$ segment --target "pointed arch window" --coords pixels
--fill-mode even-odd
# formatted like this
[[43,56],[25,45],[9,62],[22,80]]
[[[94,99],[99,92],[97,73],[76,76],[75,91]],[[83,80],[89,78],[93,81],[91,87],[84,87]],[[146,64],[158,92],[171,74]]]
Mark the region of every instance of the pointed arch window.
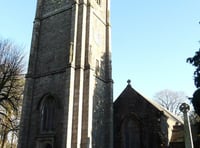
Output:
[[42,101],[40,109],[41,127],[41,131],[44,132],[53,132],[55,128],[55,112],[56,110],[55,105],[56,107],[55,99],[51,96],[46,96]]
[[141,135],[140,124],[136,118],[128,118],[123,122],[122,131],[122,146],[120,147],[127,148],[141,148]]

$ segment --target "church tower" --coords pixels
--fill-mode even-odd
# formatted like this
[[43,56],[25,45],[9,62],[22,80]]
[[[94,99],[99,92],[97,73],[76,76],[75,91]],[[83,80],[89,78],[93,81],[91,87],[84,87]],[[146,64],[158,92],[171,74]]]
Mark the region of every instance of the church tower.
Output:
[[18,148],[113,148],[112,125],[113,118],[112,113],[112,91],[111,60],[110,37],[110,4],[110,0],[37,0],[36,14],[34,22],[28,72],[27,71],[22,112],[21,126],[20,128]]

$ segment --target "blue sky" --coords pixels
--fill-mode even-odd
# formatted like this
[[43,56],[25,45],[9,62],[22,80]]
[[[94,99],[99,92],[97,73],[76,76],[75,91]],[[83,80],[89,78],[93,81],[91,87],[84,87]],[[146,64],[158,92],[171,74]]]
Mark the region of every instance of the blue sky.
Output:
[[[200,38],[200,26],[198,22],[200,21],[200,15],[199,11],[200,7],[200,1],[198,0],[146,0],[128,0],[123,3],[119,1],[113,0],[111,2],[112,48],[113,77],[114,81],[114,99],[123,91],[127,84],[126,81],[130,78],[133,89],[134,88],[146,97],[153,98],[155,93],[164,89],[170,89],[176,91],[184,91],[188,96],[192,96],[195,89],[193,82],[193,74],[194,68],[189,64],[185,62],[187,57],[193,56],[195,52],[200,46],[199,42]],[[27,54],[29,52],[30,46],[33,18],[34,20],[36,0],[6,0],[1,2],[0,9],[0,36],[4,38],[9,38],[24,46]]]
[[176,91],[184,91],[190,97],[195,89],[193,82],[193,74],[194,68],[189,64],[185,62],[187,57],[193,56],[195,51],[199,48],[200,32],[200,26],[198,23],[200,19],[200,15],[199,11],[200,5],[200,1],[194,0],[150,0],[152,1],[144,0],[128,0],[123,6],[115,1],[112,1],[112,14],[111,12],[112,20],[112,40],[113,62],[113,76],[115,83],[114,88],[115,96],[117,96],[124,87],[127,79],[131,79],[133,87],[145,96],[152,98],[156,92],[165,89],[170,89]]

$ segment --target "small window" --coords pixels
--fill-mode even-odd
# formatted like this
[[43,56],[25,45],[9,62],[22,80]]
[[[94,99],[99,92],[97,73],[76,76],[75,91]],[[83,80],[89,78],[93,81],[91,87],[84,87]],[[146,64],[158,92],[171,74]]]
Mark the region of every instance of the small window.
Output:
[[96,0],[97,4],[101,5],[99,4],[101,4],[101,0]]
[[100,64],[99,60],[96,59],[96,66],[95,73],[98,77],[100,74]]
[[44,98],[42,102],[40,110],[41,118],[41,131],[44,132],[49,132],[54,131],[55,125],[55,99],[53,97],[49,96],[48,96]]

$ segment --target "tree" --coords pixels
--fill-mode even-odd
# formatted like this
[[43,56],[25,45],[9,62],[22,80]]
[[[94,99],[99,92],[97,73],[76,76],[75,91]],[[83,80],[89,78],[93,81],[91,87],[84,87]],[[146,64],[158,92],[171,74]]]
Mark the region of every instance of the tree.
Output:
[[200,122],[200,118],[194,110],[190,112],[189,116],[191,125],[194,125],[199,123]]
[[191,101],[193,105],[195,111],[200,117],[200,88],[199,88],[194,92],[193,97],[189,98]]
[[19,122],[19,109],[21,105],[21,100],[23,91],[24,81],[23,74],[22,76],[24,66],[23,61],[23,56],[21,48],[9,40],[2,40],[1,38],[0,43],[0,127],[0,140],[1,144],[0,147],[3,148],[7,139],[7,136],[9,132],[17,133]]
[[196,51],[194,56],[192,57],[187,58],[186,62],[190,63],[191,64],[195,67],[196,67],[196,70],[194,72],[194,83],[197,88],[200,87],[200,49],[197,51]]
[[156,93],[155,96],[154,95],[156,101],[165,108],[176,115],[180,115],[180,112],[179,107],[181,103],[183,103],[186,98],[186,97],[185,93],[180,91],[180,92],[170,90],[166,89],[167,90],[163,90]]
[[195,67],[196,67],[196,70],[194,72],[194,83],[195,85],[198,89],[194,92],[193,97],[189,98],[191,101],[193,105],[195,111],[200,117],[200,88],[199,90],[200,84],[200,49],[197,51],[196,51],[194,56],[192,57],[187,58],[186,62],[190,63],[191,64]]

